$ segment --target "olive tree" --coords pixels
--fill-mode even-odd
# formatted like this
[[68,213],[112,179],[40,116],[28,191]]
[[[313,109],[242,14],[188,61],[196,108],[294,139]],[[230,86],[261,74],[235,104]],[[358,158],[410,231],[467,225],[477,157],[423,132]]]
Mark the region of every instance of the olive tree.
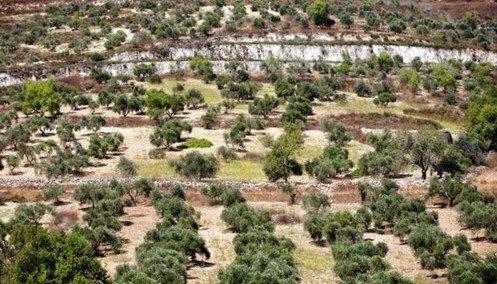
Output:
[[193,178],[199,180],[206,178],[210,178],[215,176],[219,169],[219,162],[215,156],[211,154],[202,154],[197,151],[193,151],[170,161],[170,166],[180,175],[187,178]]

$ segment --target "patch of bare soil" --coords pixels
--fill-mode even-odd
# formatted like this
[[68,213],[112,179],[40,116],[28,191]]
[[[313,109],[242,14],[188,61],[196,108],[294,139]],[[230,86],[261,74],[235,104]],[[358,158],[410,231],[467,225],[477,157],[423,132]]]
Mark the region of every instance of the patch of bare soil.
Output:
[[221,219],[221,213],[225,207],[221,206],[215,206],[211,207],[207,206],[196,206],[195,210],[201,214],[200,220],[201,228],[199,229],[199,233],[205,241],[211,255],[210,259],[198,262],[190,267],[188,271],[188,283],[213,283],[217,282],[217,275],[219,270],[229,265],[234,259],[236,255],[232,245],[232,241],[236,234],[228,230],[227,226]]
[[134,264],[135,262],[135,248],[142,243],[147,232],[151,229],[155,228],[156,223],[160,220],[152,206],[148,205],[138,205],[131,207],[125,207],[125,214],[120,219],[124,225],[117,235],[122,238],[124,243],[120,254],[110,254],[101,258],[101,263],[111,276],[115,274],[116,267],[121,264],[127,264],[125,263]]

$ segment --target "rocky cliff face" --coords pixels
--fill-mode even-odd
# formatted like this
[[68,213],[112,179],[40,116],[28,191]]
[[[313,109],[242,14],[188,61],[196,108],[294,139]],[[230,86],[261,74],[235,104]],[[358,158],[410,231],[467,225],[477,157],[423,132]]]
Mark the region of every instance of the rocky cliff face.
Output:
[[[114,75],[123,74],[132,75],[134,67],[140,63],[155,64],[158,75],[165,75],[176,69],[188,69],[188,60],[195,57],[204,57],[211,60],[216,72],[224,72],[224,62],[231,60],[243,60],[250,72],[261,72],[261,62],[269,58],[279,58],[287,64],[296,61],[306,61],[310,62],[320,59],[333,63],[342,62],[344,54],[348,54],[352,59],[366,59],[373,55],[377,55],[385,51],[392,55],[399,55],[403,57],[405,63],[409,63],[417,56],[422,62],[431,63],[436,63],[449,59],[465,61],[472,60],[480,62],[487,62],[497,66],[497,53],[478,50],[459,50],[427,47],[394,45],[336,44],[336,39],[327,35],[280,35],[270,34],[265,37],[224,37],[208,44],[177,45],[171,48],[168,56],[161,56],[151,51],[137,52],[123,52],[112,55],[100,68]],[[45,69],[39,70],[35,73],[30,71],[29,67],[25,67],[24,75],[17,75],[10,72],[0,74],[0,86],[6,86],[20,83],[24,79],[33,77],[40,78],[51,76],[60,77],[72,75],[89,75],[92,65],[83,63],[56,69]]]

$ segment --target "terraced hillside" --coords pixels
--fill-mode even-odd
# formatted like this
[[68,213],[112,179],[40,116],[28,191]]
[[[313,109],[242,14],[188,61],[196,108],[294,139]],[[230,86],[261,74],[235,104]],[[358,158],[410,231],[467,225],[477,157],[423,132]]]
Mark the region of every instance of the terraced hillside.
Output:
[[0,6],[0,283],[448,283],[497,283],[496,193],[497,157],[497,3],[489,1],[342,1],[320,0],[288,1],[167,1],[145,0],[97,1],[5,0]]

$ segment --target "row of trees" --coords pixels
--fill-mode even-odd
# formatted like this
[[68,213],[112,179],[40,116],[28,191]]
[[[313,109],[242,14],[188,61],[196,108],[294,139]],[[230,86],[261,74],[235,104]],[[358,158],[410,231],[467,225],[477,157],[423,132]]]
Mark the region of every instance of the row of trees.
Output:
[[[233,189],[224,189],[222,195],[222,202],[225,207],[222,213],[221,217],[229,226],[231,230],[237,233],[233,241],[233,245],[237,255],[234,261],[228,266],[219,271],[218,278],[221,283],[250,283],[254,282],[275,283],[279,282],[292,283],[297,283],[300,279],[299,274],[294,262],[292,254],[296,247],[291,240],[285,237],[278,237],[274,235],[274,225],[269,216],[268,212],[258,212],[246,203],[245,199],[239,190]],[[213,192],[213,187],[220,187],[217,185],[212,185],[204,190],[205,194],[209,194]]]
[[350,283],[355,282],[394,283],[409,283],[411,282],[398,273],[390,270],[390,265],[384,258],[389,249],[385,243],[379,243],[375,245],[372,241],[363,238],[363,233],[368,229],[372,219],[371,215],[366,208],[362,207],[355,214],[345,211],[331,212],[329,209],[329,203],[328,196],[324,194],[308,194],[303,197],[302,207],[308,212],[304,223],[304,227],[315,242],[322,243],[324,238],[331,245],[333,256],[335,260],[335,265],[334,269],[337,275],[342,281]]
[[[450,283],[495,281],[495,274],[491,272],[496,270],[495,256],[491,255],[484,259],[473,253],[465,235],[459,234],[451,237],[438,226],[438,214],[426,211],[425,201],[419,199],[407,200],[396,192],[399,188],[393,181],[383,180],[381,186],[373,186],[369,184],[361,184],[359,188],[363,204],[371,211],[372,221],[376,229],[384,230],[389,228],[413,249],[414,255],[420,259],[421,266],[426,269],[448,268]],[[451,206],[458,204],[458,208],[463,208],[469,204],[473,204],[475,208],[482,208],[482,202],[493,203],[494,197],[480,193],[468,183],[463,183],[458,176],[448,176],[441,180],[432,179],[427,197],[439,197],[443,204]],[[488,220],[488,216],[478,216],[479,220]]]
[[154,207],[161,220],[156,224],[156,228],[147,232],[145,238],[144,243],[138,246],[135,251],[137,260],[136,265],[129,265],[127,264],[118,266],[114,282],[119,283],[186,283],[187,277],[187,265],[192,262],[197,260],[197,256],[201,255],[207,259],[210,257],[210,253],[198,231],[199,226],[198,221],[199,215],[195,212],[194,208],[186,203],[185,198],[185,192],[181,186],[175,185],[168,193],[164,194],[160,193],[157,189],[153,189],[150,194]]

